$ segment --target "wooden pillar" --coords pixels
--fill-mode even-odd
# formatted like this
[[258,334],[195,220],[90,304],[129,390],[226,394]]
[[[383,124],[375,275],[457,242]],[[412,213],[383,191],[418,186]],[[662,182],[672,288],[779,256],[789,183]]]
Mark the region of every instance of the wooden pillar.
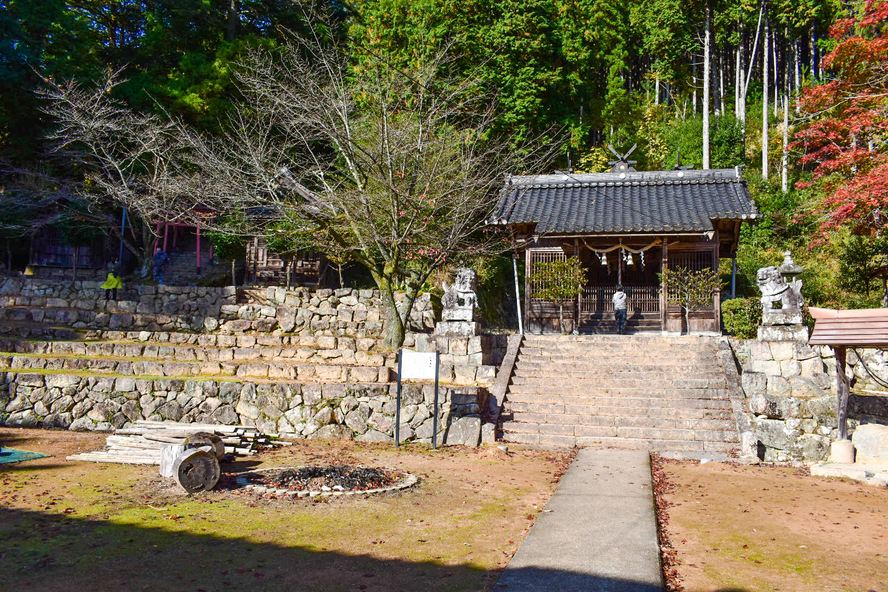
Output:
[[837,415],[839,434],[839,440],[847,440],[847,412],[849,396],[849,386],[845,371],[846,367],[846,346],[834,346],[836,358],[837,388]]
[[198,275],[201,270],[201,231],[200,227],[196,227],[196,264]]
[[525,250],[525,317],[524,324],[525,330],[529,330],[529,323],[531,314],[530,310],[531,296],[530,278],[533,272],[531,250],[527,248]]
[[254,237],[253,242],[253,261],[252,284],[258,284],[258,237]]
[[[660,292],[660,304],[661,326],[661,331],[666,331],[667,325],[667,296],[665,282],[661,279]],[[668,250],[667,237],[662,237],[661,258],[661,274],[668,269]]]
[[158,238],[155,239],[154,244],[153,250],[153,254],[157,252],[160,245],[159,240],[160,228],[161,224],[162,223],[158,222],[155,229],[155,234]]
[[[581,307],[582,299],[582,288],[578,293],[575,305],[576,309],[574,317],[574,325],[573,330],[578,332],[580,324]],[[580,249],[579,238],[574,238],[574,255],[582,267],[580,255]]]
[[166,253],[167,252],[169,229],[169,225],[165,223],[164,228],[164,232],[163,249]]
[[622,284],[623,257],[622,241],[620,241],[620,248],[618,252],[618,279],[617,283]]
[[[721,332],[721,289],[714,296],[714,322],[715,320],[714,332]],[[718,273],[720,260],[720,238],[719,231],[716,229],[713,239],[715,243],[713,251],[713,260],[715,273]]]

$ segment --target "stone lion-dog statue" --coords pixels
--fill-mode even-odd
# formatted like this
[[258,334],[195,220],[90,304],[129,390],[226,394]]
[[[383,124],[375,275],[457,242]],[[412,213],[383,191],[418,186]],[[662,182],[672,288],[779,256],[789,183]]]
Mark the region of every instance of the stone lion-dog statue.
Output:
[[[787,284],[778,267],[771,266],[759,269],[757,273],[757,284],[762,293],[761,301],[763,308],[763,313],[778,312],[791,314],[800,312],[805,303],[801,293],[801,281],[797,279]],[[775,306],[778,302],[780,306]]]

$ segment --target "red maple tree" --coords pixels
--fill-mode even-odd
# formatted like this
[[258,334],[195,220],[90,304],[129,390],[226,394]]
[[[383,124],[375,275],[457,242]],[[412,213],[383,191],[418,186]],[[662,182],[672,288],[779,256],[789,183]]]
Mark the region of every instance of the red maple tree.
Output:
[[835,22],[830,32],[837,45],[822,61],[828,79],[824,83],[804,89],[800,98],[800,108],[812,118],[795,136],[794,146],[805,151],[799,162],[813,168],[813,180],[799,183],[800,189],[815,183],[823,184],[827,197],[819,204],[818,213],[823,216],[820,228],[824,235],[841,226],[849,226],[856,234],[879,235],[888,230],[888,124],[888,0],[866,0],[862,14]]

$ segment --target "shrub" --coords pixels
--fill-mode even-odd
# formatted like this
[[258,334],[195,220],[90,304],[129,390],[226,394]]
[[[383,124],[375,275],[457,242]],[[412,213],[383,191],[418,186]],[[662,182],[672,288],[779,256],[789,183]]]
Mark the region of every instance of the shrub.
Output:
[[761,324],[762,318],[762,305],[760,299],[754,298],[738,298],[724,301],[721,307],[725,330],[739,338],[748,339],[756,337],[758,328]]

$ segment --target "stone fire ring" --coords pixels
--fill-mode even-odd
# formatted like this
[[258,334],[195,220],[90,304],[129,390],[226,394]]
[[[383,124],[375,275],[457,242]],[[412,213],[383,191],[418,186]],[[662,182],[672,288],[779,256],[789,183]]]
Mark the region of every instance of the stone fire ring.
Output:
[[[250,483],[241,475],[237,475],[237,482],[246,491],[258,494],[268,494],[296,498],[337,497],[345,497],[376,494],[391,492],[407,489],[418,483],[418,478],[412,474],[406,472],[399,481],[387,487],[364,490],[332,490],[328,491],[316,490],[294,490],[283,488],[279,488]],[[291,469],[298,467],[272,467],[252,470],[248,473],[258,473]]]

